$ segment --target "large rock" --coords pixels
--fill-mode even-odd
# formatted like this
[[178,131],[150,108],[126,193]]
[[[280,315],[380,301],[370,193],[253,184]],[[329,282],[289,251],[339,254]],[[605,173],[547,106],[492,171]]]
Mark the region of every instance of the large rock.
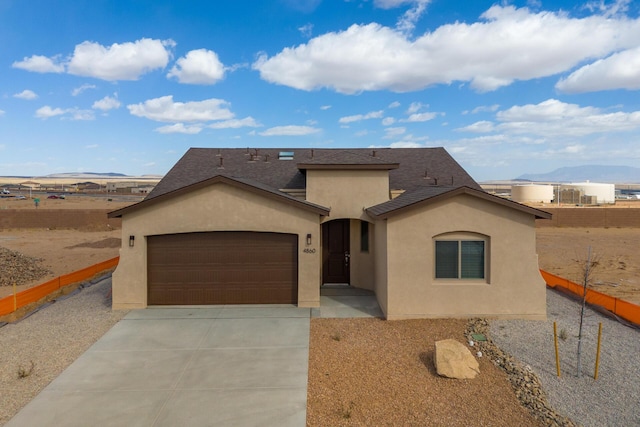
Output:
[[448,339],[435,342],[435,365],[438,375],[450,378],[463,379],[472,379],[476,377],[479,372],[479,365],[477,361],[465,345],[453,339]]

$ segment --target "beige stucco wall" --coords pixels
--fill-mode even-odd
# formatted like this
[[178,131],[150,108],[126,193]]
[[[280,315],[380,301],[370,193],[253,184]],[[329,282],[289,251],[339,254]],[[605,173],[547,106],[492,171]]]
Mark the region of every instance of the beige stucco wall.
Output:
[[387,241],[387,220],[381,220],[375,222],[375,235],[374,270],[375,274],[374,281],[376,298],[385,317],[387,317],[388,307],[388,293],[387,289],[388,281],[388,264]]
[[[488,317],[542,319],[546,317],[545,283],[539,273],[535,243],[534,216],[468,195],[461,195],[456,198],[414,209],[387,219],[387,307],[385,312],[388,319],[396,319],[430,317]],[[455,232],[479,233],[488,237],[489,245],[486,249],[488,264],[486,280],[436,280],[434,272],[434,237],[444,233]],[[378,278],[376,290],[384,283]]]
[[[123,246],[120,251],[120,262],[113,276],[113,309],[145,308],[147,304],[147,281],[146,236],[152,235],[206,231],[261,231],[298,234],[298,305],[309,307],[319,306],[319,298],[321,259],[319,215],[271,198],[224,184],[219,182],[206,188],[183,194],[144,209],[132,212],[123,216],[122,226]],[[129,235],[135,235],[135,247],[128,247]],[[306,237],[308,233],[312,234],[312,246],[306,246]],[[316,249],[306,253],[303,249]]]
[[306,170],[306,195],[307,201],[331,208],[330,215],[326,220],[346,218],[370,220],[364,209],[384,202],[389,200],[388,170]]
[[350,285],[356,287],[370,290],[374,290],[374,275],[375,229],[374,224],[369,223],[369,251],[361,251],[361,236],[360,234],[361,220],[351,220],[350,223]]

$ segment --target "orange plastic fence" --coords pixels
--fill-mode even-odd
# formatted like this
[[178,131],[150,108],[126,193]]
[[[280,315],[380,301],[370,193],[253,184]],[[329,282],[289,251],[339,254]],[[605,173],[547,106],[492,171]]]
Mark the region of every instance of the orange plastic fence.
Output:
[[[587,288],[586,301],[590,304],[601,306],[620,317],[636,324],[640,324],[640,306]],[[540,269],[540,271],[548,287],[554,288],[558,287],[566,289],[579,296],[582,296],[584,292],[583,286],[575,283],[563,278]]]
[[41,299],[67,285],[80,282],[94,276],[103,271],[117,266],[120,257],[116,257],[111,259],[71,273],[66,275],[61,276],[34,287],[22,291],[4,298],[0,299],[0,316],[12,313],[18,309]]

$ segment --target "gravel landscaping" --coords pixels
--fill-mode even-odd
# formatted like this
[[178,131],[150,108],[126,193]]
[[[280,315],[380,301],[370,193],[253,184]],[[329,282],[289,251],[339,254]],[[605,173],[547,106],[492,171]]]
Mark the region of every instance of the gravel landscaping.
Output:
[[[548,288],[547,293],[548,320],[544,321],[496,320],[490,322],[490,334],[492,341],[505,351],[530,367],[540,380],[552,407],[584,427],[619,426],[640,426],[640,330],[626,326],[587,307],[583,326],[582,354],[581,359],[582,372],[579,378],[577,374],[577,350],[581,303]],[[561,363],[561,377],[557,377],[553,333],[553,321],[557,322],[557,331],[566,339],[559,339],[559,352]],[[597,381],[593,379],[595,364],[598,328],[600,321],[603,326],[599,369]]]
[[5,286],[22,285],[40,279],[50,273],[48,269],[42,266],[42,259],[28,256],[16,251],[11,250],[0,246],[0,264],[2,271],[0,278],[0,286]]
[[126,311],[112,311],[110,295],[111,289],[111,281],[108,276],[94,282],[92,286],[82,288],[45,306],[32,315],[18,322],[7,324],[0,328],[0,418],[0,425],[4,425],[25,405],[125,315]]

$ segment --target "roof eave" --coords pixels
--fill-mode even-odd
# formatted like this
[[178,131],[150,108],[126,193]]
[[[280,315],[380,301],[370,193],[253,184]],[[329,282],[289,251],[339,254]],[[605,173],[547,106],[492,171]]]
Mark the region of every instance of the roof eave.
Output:
[[319,164],[299,163],[297,165],[299,169],[304,170],[388,170],[399,169],[399,163],[387,164]]
[[234,179],[222,175],[218,175],[208,179],[155,197],[150,199],[146,199],[133,205],[114,211],[108,213],[108,218],[119,218],[126,214],[142,209],[145,209],[153,205],[180,195],[189,193],[209,186],[221,182],[270,198],[286,203],[291,204],[299,208],[313,212],[323,216],[329,216],[330,209],[319,205],[299,200],[285,194],[280,194],[274,190],[274,192],[268,191]]
[[476,197],[533,215],[538,219],[552,219],[551,213],[534,208],[487,193],[481,190],[477,190],[466,186],[462,186],[447,192],[421,200],[415,202],[395,209],[377,214],[372,210],[373,206],[364,210],[374,219],[387,219],[401,213],[412,209],[418,206],[433,203],[437,201],[442,201],[463,194],[467,194]]

